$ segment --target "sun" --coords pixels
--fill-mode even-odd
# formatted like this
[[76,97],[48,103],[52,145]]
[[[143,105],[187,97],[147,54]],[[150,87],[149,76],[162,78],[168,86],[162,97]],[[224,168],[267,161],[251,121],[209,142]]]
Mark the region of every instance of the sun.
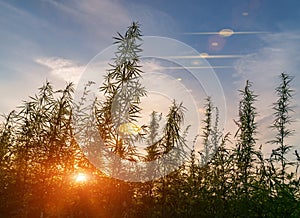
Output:
[[87,175],[83,173],[78,173],[75,177],[75,181],[78,183],[83,183],[87,181],[88,179]]

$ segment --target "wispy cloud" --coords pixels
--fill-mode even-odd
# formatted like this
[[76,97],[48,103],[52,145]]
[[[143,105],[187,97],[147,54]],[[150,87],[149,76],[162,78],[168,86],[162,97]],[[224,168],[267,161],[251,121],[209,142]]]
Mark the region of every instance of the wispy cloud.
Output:
[[138,2],[132,3],[126,3],[120,0],[113,1],[109,0],[90,0],[82,1],[78,0],[72,1],[65,1],[45,0],[48,4],[53,6],[57,10],[61,12],[58,17],[65,22],[62,23],[74,24],[75,20],[77,27],[83,32],[80,34],[85,34],[91,41],[85,43],[89,44],[93,42],[96,43],[100,43],[104,41],[111,43],[112,35],[116,33],[117,31],[122,32],[129,26],[132,21],[138,21],[142,26],[143,35],[153,35],[157,34],[161,35],[165,35],[171,32],[173,34],[177,27],[176,23],[171,16],[157,8],[152,8],[144,4]]
[[63,19],[65,23],[77,24],[77,28],[84,30],[81,34],[84,34],[94,40],[98,37],[100,39],[111,39],[111,35],[117,30],[122,29],[130,24],[130,17],[124,5],[119,1],[102,0],[100,1],[93,0],[81,1],[77,0],[73,1],[64,1],[46,0],[46,2],[55,7],[55,9],[59,11],[59,15],[62,21]]
[[[277,80],[278,75],[283,72],[287,72],[292,75],[296,75],[299,66],[300,44],[299,46],[300,38],[299,33],[279,33],[277,34],[272,34],[262,37],[266,45],[260,49],[255,53],[249,54],[235,62],[235,68],[237,73],[235,74],[236,80],[236,85],[239,87],[247,79],[253,82],[255,88],[259,93],[263,95],[267,93],[272,94],[275,85]],[[295,81],[296,85],[300,83],[300,78],[295,77]]]
[[200,55],[196,56],[192,56],[188,55],[184,56],[163,56],[158,58],[171,59],[203,59],[201,58],[210,59],[226,59],[241,58],[245,56],[243,55],[230,55],[232,54],[224,55],[210,55],[206,53],[201,53]]
[[50,69],[50,74],[58,78],[68,82],[78,83],[79,79],[85,68],[86,67],[79,64],[78,64],[71,60],[62,58],[55,57],[52,57],[48,58],[40,58],[36,59],[37,63],[47,67]]
[[230,66],[191,66],[185,67],[177,66],[173,66],[171,67],[161,67],[161,69],[173,70],[188,69],[186,70],[193,69],[229,69],[234,67]]
[[233,35],[240,35],[257,34],[267,34],[270,32],[262,31],[236,31],[230,30],[230,32],[229,29],[225,32],[226,31],[222,30],[218,32],[213,32],[215,31],[209,32],[189,32],[183,33],[181,34],[188,35],[220,35],[225,37]]
[[179,32],[179,29],[178,22],[176,22],[172,16],[159,8],[154,8],[149,6],[149,4],[142,3],[138,1],[134,1],[134,2],[130,3],[126,6],[130,14],[131,19],[132,19],[139,22],[142,26],[143,34],[145,35],[149,35],[154,36],[152,35],[167,36],[173,36],[174,34]]

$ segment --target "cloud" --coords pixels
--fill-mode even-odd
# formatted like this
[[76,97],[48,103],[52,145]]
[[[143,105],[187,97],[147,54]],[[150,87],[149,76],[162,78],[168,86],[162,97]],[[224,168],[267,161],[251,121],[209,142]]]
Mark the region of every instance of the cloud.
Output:
[[111,39],[112,34],[118,30],[126,28],[131,22],[130,17],[126,8],[122,5],[120,1],[101,0],[101,1],[94,0],[78,1],[80,0],[70,1],[65,1],[45,0],[48,4],[53,6],[58,13],[58,20],[62,21],[57,25],[65,25],[69,24],[69,31],[73,29],[74,24],[78,30],[80,30],[79,34],[83,34],[84,36],[89,38],[95,42],[105,39],[106,42]]
[[57,20],[58,18],[61,22],[56,25],[70,26],[67,28],[71,30],[74,25],[80,31],[79,35],[84,34],[89,41],[83,42],[95,46],[98,50],[100,44],[112,42],[112,36],[118,32],[123,33],[130,24],[131,22],[136,21],[141,23],[143,35],[169,35],[175,33],[178,27],[176,23],[172,17],[166,13],[156,8],[153,8],[138,2],[125,4],[125,2],[117,0],[113,1],[109,0],[90,0],[82,1],[78,0],[72,1],[65,1],[45,0],[48,4],[53,6],[59,12]]
[[237,74],[235,75],[238,78],[237,83],[247,78],[258,84],[257,87],[265,89],[275,84],[270,83],[270,78],[274,82],[274,77],[278,76],[282,72],[287,72],[293,74],[297,72],[297,68],[299,65],[300,43],[300,37],[299,33],[277,33],[275,34],[269,34],[261,37],[264,42],[265,46],[261,48],[255,53],[250,54],[238,60],[235,64]]
[[[239,59],[235,64],[236,73],[235,75],[235,83],[238,89],[242,88],[247,79],[253,82],[253,88],[259,96],[261,106],[265,107],[263,112],[267,112],[273,102],[275,88],[278,84],[278,77],[283,71],[295,76],[293,87],[295,90],[300,84],[300,78],[296,75],[299,68],[300,44],[300,35],[297,33],[277,33],[262,37],[266,45],[258,50],[258,52],[247,55],[243,58]],[[300,98],[299,95],[294,97],[297,102]]]
[[174,18],[165,12],[156,8],[155,9],[149,6],[142,3],[135,2],[128,5],[127,6],[128,11],[130,12],[130,16],[132,20],[137,21],[142,25],[143,34],[145,35],[149,35],[154,36],[152,35],[165,36],[174,36],[174,33],[176,33],[180,32],[179,29],[178,23],[174,20]]
[[35,60],[37,63],[47,67],[50,69],[50,74],[58,78],[68,82],[72,82],[76,84],[77,84],[79,80],[82,73],[84,72],[85,66],[78,64],[71,60],[63,58],[53,57],[49,57],[51,58],[38,58]]

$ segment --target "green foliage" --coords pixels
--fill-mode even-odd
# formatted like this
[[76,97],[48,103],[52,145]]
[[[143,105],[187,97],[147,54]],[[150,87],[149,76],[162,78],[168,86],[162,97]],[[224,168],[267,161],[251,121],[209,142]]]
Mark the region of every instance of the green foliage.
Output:
[[[2,182],[3,187],[7,187],[4,194],[8,196],[15,193],[12,201],[8,201],[4,210],[11,216],[22,214],[26,217],[35,214],[43,213],[49,205],[49,200],[51,197],[60,196],[59,190],[63,189],[68,174],[74,172],[75,166],[81,163],[80,152],[72,136],[71,119],[71,111],[73,84],[68,84],[64,90],[54,91],[50,83],[48,82],[39,89],[39,94],[31,98],[21,106],[19,112],[13,112],[6,118],[6,122],[0,136],[1,140],[1,150],[4,152],[2,157],[6,159],[5,165],[1,168],[9,171],[5,174],[11,178]],[[20,204],[19,208],[15,205],[17,198]],[[27,209],[27,205],[32,206]],[[18,208],[17,212],[14,208]]]
[[286,141],[293,133],[293,130],[289,129],[289,125],[291,124],[292,120],[290,113],[293,112],[291,104],[292,99],[293,91],[290,86],[293,79],[294,78],[285,73],[283,73],[279,76],[281,81],[279,86],[275,89],[278,99],[273,105],[274,115],[274,121],[271,127],[276,133],[275,139],[274,139],[269,142],[278,146],[278,147],[272,150],[271,158],[272,160],[280,163],[281,170],[280,175],[283,184],[284,182],[285,175],[286,173],[286,169],[289,164],[286,156],[289,152],[293,146],[288,145]]
[[135,125],[141,109],[139,106],[140,98],[146,95],[144,87],[140,84],[140,80],[142,71],[140,70],[138,53],[142,51],[138,43],[141,41],[141,35],[138,23],[133,23],[128,29],[124,36],[118,33],[118,37],[115,38],[118,49],[115,54],[114,64],[110,64],[112,68],[105,77],[105,81],[102,87],[101,86],[99,91],[104,92],[105,100],[98,102],[96,111],[97,123],[100,133],[105,145],[111,147],[116,154],[123,158],[132,159],[136,152],[134,145],[136,138],[131,134],[119,130],[125,126],[125,128],[130,124]]
[[[202,129],[203,131],[202,135],[204,148],[200,153],[201,157],[201,165],[203,166],[207,164],[217,151],[222,135],[219,129],[218,130],[219,118],[219,112],[217,107],[214,107],[212,101],[210,97],[209,96],[206,100],[207,104],[206,102],[204,109],[205,109],[205,114],[204,112],[205,117],[203,121],[202,122],[204,125]],[[215,116],[215,121],[213,125],[213,119]]]
[[148,146],[146,149],[147,152],[146,161],[150,161],[154,160],[158,157],[160,153],[160,149],[157,142],[158,142],[159,132],[159,122],[160,122],[162,118],[162,114],[158,115],[157,112],[153,111],[151,114],[151,120],[149,126],[149,135],[147,140],[147,144]]
[[234,154],[236,158],[236,165],[237,169],[235,170],[236,174],[236,179],[239,181],[240,185],[236,187],[239,195],[246,195],[246,198],[248,198],[249,191],[249,187],[253,180],[251,169],[252,171],[253,169],[256,158],[256,152],[254,147],[256,143],[255,135],[257,126],[255,119],[257,114],[256,109],[254,106],[254,102],[256,101],[256,96],[251,89],[251,84],[248,80],[244,89],[239,91],[242,97],[239,106],[239,119],[236,123],[238,127],[238,130],[236,134],[237,140],[236,148],[234,150]]

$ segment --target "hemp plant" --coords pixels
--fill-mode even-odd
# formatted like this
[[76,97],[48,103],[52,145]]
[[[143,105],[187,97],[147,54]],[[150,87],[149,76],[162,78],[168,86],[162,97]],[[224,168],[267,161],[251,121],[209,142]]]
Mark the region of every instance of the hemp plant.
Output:
[[271,156],[271,160],[277,161],[280,165],[280,175],[282,183],[284,183],[287,166],[289,165],[288,161],[286,157],[290,150],[291,150],[292,146],[287,144],[287,139],[293,134],[293,130],[289,127],[292,122],[291,113],[293,110],[291,104],[292,99],[294,90],[291,87],[291,83],[294,78],[286,73],[282,73],[279,77],[281,81],[279,85],[275,90],[278,98],[276,102],[273,104],[274,116],[274,120],[271,128],[276,132],[275,139],[269,141],[269,143],[277,145],[278,147],[272,150]]
[[[110,64],[111,68],[105,76],[104,84],[100,88],[100,92],[104,92],[105,100],[103,101],[99,101],[96,107],[96,115],[99,132],[104,144],[112,149],[114,153],[118,155],[122,158],[132,159],[135,154],[136,156],[136,148],[134,144],[138,137],[142,136],[139,131],[140,127],[136,123],[141,109],[139,105],[141,98],[146,95],[146,91],[140,82],[142,72],[140,62],[139,53],[142,51],[141,46],[141,34],[139,25],[134,22],[127,30],[124,36],[118,33],[118,37],[114,37],[116,45],[118,45],[113,64]],[[136,129],[133,133],[131,129]]]

